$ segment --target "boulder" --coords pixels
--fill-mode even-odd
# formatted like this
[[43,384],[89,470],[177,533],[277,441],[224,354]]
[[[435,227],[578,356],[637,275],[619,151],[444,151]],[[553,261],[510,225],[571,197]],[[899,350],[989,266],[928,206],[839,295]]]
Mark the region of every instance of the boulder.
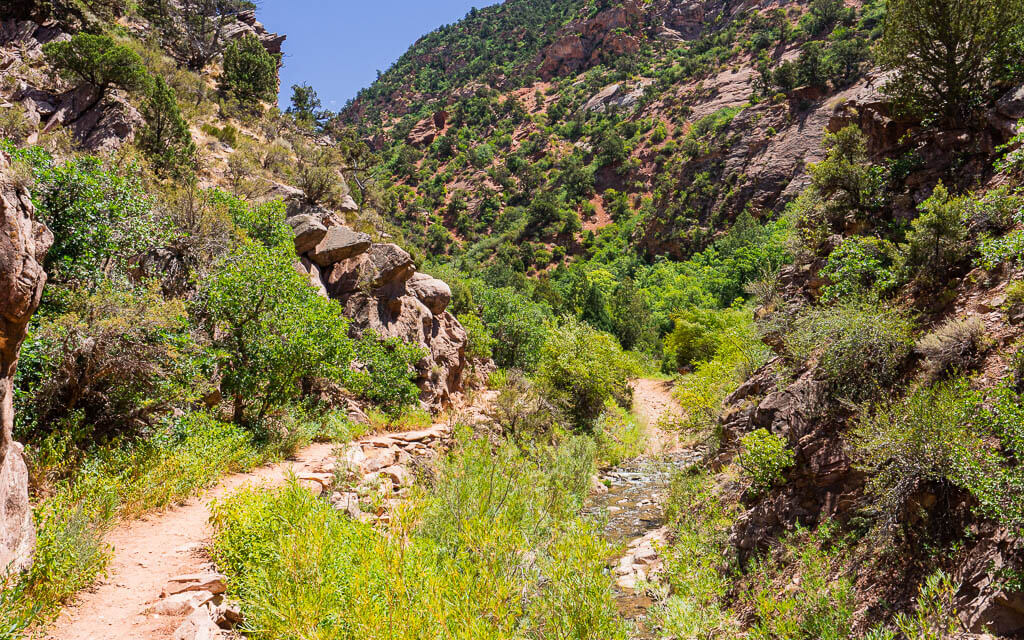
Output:
[[189,616],[174,632],[171,640],[217,640],[224,637],[214,620],[215,613],[207,606],[203,606],[192,612]]
[[342,299],[358,291],[379,290],[387,286],[388,291],[376,291],[378,295],[387,300],[394,300],[402,293],[401,287],[415,272],[415,266],[410,255],[395,244],[373,244],[366,252],[349,259],[336,262],[326,276],[326,288],[331,296]]
[[328,229],[322,223],[318,217],[308,214],[302,214],[287,219],[288,224],[292,227],[294,235],[294,241],[296,253],[301,255],[315,248],[324,239],[327,234]]
[[1014,120],[1018,120],[1024,118],[1024,83],[1004,95],[997,101],[995,109],[1001,116]]
[[415,296],[422,302],[435,314],[443,313],[450,302],[452,295],[451,289],[445,282],[422,273],[416,273],[406,282],[406,287],[409,293]]
[[310,257],[313,262],[322,267],[328,267],[342,261],[361,254],[368,250],[371,245],[371,239],[367,234],[356,232],[346,226],[336,226],[328,229],[324,237],[311,252]]
[[46,253],[53,242],[53,236],[47,227],[34,218],[34,210],[27,189],[15,181],[9,172],[9,159],[0,153],[0,571],[10,568],[18,572],[31,564],[35,541],[35,533],[28,493],[28,473],[21,446],[13,441],[12,434],[14,418],[13,383],[20,347],[25,338],[29,319],[39,305],[46,278],[42,263]]
[[165,597],[186,592],[205,591],[215,595],[226,593],[226,576],[215,572],[202,573],[181,575],[169,579],[163,590],[162,596]]

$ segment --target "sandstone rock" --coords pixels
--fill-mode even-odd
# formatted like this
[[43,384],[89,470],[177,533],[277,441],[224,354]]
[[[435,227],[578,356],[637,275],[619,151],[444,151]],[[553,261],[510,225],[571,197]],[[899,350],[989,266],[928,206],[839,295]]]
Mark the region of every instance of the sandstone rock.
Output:
[[294,235],[294,241],[296,253],[300,255],[305,253],[315,248],[325,238],[328,230],[317,217],[309,214],[302,214],[287,219],[288,224],[292,227]]
[[214,598],[214,594],[207,591],[188,591],[168,596],[160,600],[146,608],[142,613],[166,616],[190,616]]
[[0,152],[0,573],[8,568],[19,571],[30,566],[35,543],[35,534],[28,494],[28,474],[21,448],[12,438],[14,414],[13,395],[13,380],[21,344],[25,338],[29,319],[39,305],[46,277],[41,263],[53,241],[53,235],[46,226],[34,219],[34,211],[29,194],[23,186],[13,183],[8,173],[9,159]]
[[452,296],[451,289],[445,282],[422,273],[415,273],[407,282],[406,287],[408,291],[422,302],[435,314],[440,314],[447,308]]
[[374,244],[365,253],[336,263],[327,274],[326,287],[331,296],[342,299],[356,292],[378,289],[390,284],[388,291],[375,292],[375,297],[379,297],[393,305],[392,311],[396,316],[400,311],[401,303],[394,303],[400,296],[402,284],[411,277],[416,270],[410,255],[395,244]]
[[403,466],[397,465],[392,465],[381,470],[380,473],[390,479],[396,487],[402,487],[412,485],[414,478],[411,472]]
[[215,595],[226,593],[226,577],[219,573],[213,572],[204,573],[180,575],[169,579],[162,593],[162,597],[193,591],[205,591]]
[[174,632],[171,640],[216,640],[224,637],[214,619],[215,614],[208,606],[203,606],[192,612],[188,617]]
[[328,229],[325,235],[312,251],[310,257],[313,262],[322,267],[327,267],[344,260],[360,255],[371,247],[371,240],[369,236],[363,233],[356,232],[346,226],[336,226]]
[[996,110],[1000,115],[1013,120],[1018,120],[1024,118],[1024,83],[1016,88],[1010,91],[999,99],[996,104]]

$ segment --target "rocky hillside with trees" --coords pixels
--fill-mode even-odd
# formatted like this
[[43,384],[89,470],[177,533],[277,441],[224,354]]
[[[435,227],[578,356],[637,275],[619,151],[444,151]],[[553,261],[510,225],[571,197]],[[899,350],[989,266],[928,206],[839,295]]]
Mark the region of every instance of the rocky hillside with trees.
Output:
[[[257,22],[254,4],[240,0],[53,0],[8,2],[0,14],[0,638],[40,634],[70,640],[104,629],[114,638],[217,638],[229,628],[252,638],[459,638],[979,639],[1024,637],[1023,451],[1024,425],[1024,4],[1019,0],[506,0],[426,35],[337,114],[323,109],[314,86],[295,85],[286,112],[273,107],[285,38]],[[169,549],[150,549],[130,528],[143,515],[155,540],[185,513],[211,527],[190,533],[205,573],[164,576]],[[125,577],[126,548],[165,559]],[[254,468],[279,483],[237,490],[231,479]],[[155,591],[131,594],[131,612],[110,604],[133,584]],[[298,475],[267,464],[298,456]]]

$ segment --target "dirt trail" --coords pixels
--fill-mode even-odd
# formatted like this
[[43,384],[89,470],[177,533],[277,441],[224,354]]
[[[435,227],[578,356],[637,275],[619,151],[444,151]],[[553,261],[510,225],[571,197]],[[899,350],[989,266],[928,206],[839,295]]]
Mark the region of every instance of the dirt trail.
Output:
[[317,443],[301,450],[293,459],[224,478],[215,487],[177,507],[136,520],[120,524],[105,538],[115,551],[108,568],[108,575],[91,589],[80,594],[72,605],[66,607],[56,622],[50,626],[45,637],[49,640],[153,640],[170,638],[181,621],[179,617],[143,615],[143,610],[157,600],[168,579],[178,575],[201,572],[211,566],[204,549],[213,536],[209,521],[211,502],[225,497],[247,486],[275,486],[283,484],[290,473],[317,471],[331,458],[334,445]]
[[647,435],[646,455],[656,455],[668,453],[679,448],[680,444],[678,432],[662,430],[659,426],[659,421],[666,415],[679,417],[682,412],[671,393],[673,383],[669,380],[649,379],[638,379],[633,382],[633,410],[647,425]]

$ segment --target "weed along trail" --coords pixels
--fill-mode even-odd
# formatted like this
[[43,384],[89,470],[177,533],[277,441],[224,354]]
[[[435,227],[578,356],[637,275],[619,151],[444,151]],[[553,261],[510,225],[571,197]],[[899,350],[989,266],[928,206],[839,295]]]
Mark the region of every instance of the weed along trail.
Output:
[[681,410],[671,395],[671,382],[654,379],[641,379],[634,382],[633,411],[647,426],[647,444],[643,455],[600,473],[601,486],[588,500],[586,512],[603,519],[605,537],[612,543],[623,546],[624,552],[613,568],[617,603],[622,615],[636,625],[635,638],[654,638],[645,623],[648,610],[654,603],[645,586],[646,581],[655,581],[662,568],[659,549],[669,542],[664,510],[673,470],[701,459],[701,452],[681,446],[677,434],[664,427]]

